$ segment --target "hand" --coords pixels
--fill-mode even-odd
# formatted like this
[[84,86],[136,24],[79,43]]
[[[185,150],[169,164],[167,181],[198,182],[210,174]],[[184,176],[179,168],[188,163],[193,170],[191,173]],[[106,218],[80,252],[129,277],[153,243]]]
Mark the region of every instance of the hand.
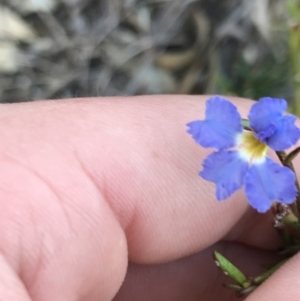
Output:
[[[196,175],[201,168],[201,162],[208,152],[200,148],[185,132],[187,122],[203,117],[206,97],[170,96],[152,96],[129,98],[84,99],[38,102],[0,106],[0,301],[35,301],[139,301],[234,300],[234,293],[221,287],[223,282],[230,282],[215,266],[211,256],[213,250],[218,250],[249,274],[257,275],[263,271],[259,264],[276,262],[273,250],[279,245],[279,240],[272,226],[272,214],[260,215],[249,208],[241,190],[229,200],[220,203],[215,199],[213,186]],[[296,256],[246,299],[248,300],[298,300],[300,260]],[[251,102],[244,100],[235,100],[246,117]]]

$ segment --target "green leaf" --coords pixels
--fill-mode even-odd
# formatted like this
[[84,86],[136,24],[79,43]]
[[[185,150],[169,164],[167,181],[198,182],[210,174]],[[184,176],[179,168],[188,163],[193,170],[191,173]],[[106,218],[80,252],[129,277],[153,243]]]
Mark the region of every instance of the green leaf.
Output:
[[214,252],[214,257],[216,265],[223,271],[225,275],[226,275],[232,279],[236,282],[243,287],[247,287],[249,284],[249,282],[247,278],[243,273],[221,254],[217,252]]

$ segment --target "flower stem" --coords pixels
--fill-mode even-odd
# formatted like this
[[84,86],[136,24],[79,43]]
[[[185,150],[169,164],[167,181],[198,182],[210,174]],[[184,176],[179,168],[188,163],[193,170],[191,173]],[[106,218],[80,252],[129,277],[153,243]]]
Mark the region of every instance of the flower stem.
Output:
[[[288,155],[283,151],[276,151],[276,153],[283,166],[285,166],[291,169],[295,175],[295,183],[297,191],[297,196],[296,200],[291,207],[293,211],[293,212],[299,219],[300,215],[300,210],[299,212],[300,204],[300,187],[299,182],[297,178],[297,174],[296,173],[293,165],[292,160],[295,156],[291,156],[292,152]],[[299,152],[299,151],[296,154],[296,156]]]
[[289,259],[284,259],[284,260],[280,262],[262,274],[254,278],[253,283],[257,285],[261,284],[263,282],[268,278],[284,264]]

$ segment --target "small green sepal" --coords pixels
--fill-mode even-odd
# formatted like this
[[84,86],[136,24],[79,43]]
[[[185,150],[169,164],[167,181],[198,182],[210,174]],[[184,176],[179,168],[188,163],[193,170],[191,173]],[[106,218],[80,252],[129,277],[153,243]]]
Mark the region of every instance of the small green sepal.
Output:
[[244,129],[245,130],[252,131],[251,127],[250,126],[249,120],[245,119],[242,119],[242,125]]

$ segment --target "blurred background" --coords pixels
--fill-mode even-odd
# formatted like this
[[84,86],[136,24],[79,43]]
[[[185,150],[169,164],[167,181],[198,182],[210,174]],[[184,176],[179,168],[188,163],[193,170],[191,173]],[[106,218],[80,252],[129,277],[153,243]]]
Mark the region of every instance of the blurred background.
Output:
[[74,97],[155,94],[202,94],[206,93],[242,96],[255,99],[264,96],[282,97],[289,101],[292,112],[300,116],[300,0],[21,0],[2,0],[0,7],[0,102],[13,102]]

